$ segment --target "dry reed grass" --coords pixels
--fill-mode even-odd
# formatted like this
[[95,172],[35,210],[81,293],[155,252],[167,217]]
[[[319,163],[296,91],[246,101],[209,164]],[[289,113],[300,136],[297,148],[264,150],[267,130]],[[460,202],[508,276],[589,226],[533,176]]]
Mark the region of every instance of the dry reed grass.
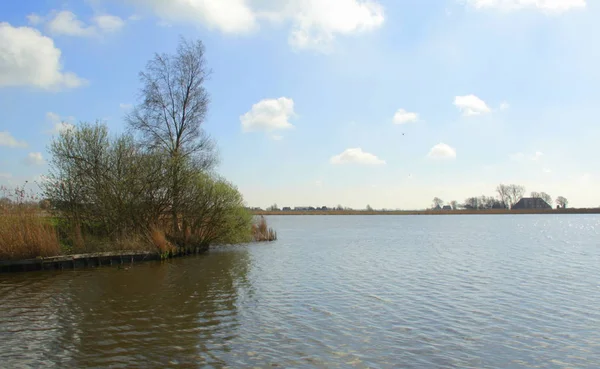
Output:
[[54,256],[59,255],[61,249],[57,233],[54,227],[49,223],[47,218],[40,216],[36,207],[23,204],[17,205],[3,206],[0,212],[0,260],[15,260]]
[[260,219],[252,224],[252,235],[255,242],[268,242],[277,240],[277,233],[273,229],[268,227],[266,219],[261,215]]
[[150,239],[152,243],[160,252],[162,254],[169,252],[174,252],[176,249],[176,247],[168,241],[165,235],[165,232],[156,228],[152,228],[150,231]]

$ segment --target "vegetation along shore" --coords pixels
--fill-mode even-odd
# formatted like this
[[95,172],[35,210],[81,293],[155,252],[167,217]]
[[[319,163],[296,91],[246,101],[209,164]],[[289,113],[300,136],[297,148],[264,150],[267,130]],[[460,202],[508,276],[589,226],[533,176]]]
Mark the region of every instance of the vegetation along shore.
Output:
[[51,157],[49,174],[34,184],[29,183],[17,188],[2,188],[0,204],[0,261],[50,257],[63,255],[105,252],[130,254],[134,252],[151,253],[164,257],[207,250],[213,244],[233,244],[276,240],[276,233],[268,227],[264,218],[255,216],[244,207],[244,199],[236,187],[216,173],[217,158],[215,144],[202,127],[209,105],[209,95],[203,84],[211,71],[207,68],[202,42],[182,39],[174,55],[156,54],[140,74],[141,85],[139,102],[127,116],[128,130],[124,133],[111,133],[104,123],[83,123],[67,127],[54,137],[49,149]]

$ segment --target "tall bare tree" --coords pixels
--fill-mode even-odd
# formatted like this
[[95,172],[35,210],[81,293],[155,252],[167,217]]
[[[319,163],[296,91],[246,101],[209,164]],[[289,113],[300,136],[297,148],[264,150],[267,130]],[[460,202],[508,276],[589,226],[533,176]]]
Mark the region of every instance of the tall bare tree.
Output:
[[510,210],[513,205],[517,203],[523,197],[525,193],[525,187],[519,185],[513,184],[507,185],[502,184],[498,185],[496,190],[500,198],[501,202],[505,204]]
[[558,196],[556,200],[556,204],[558,205],[562,208],[566,208],[568,205],[568,201],[565,197],[561,196]]
[[433,208],[441,207],[444,203],[444,201],[438,197],[435,197],[433,200]]
[[214,144],[202,128],[209,107],[209,95],[204,85],[211,72],[206,66],[205,49],[201,40],[191,41],[181,38],[175,54],[156,54],[148,63],[145,70],[140,73],[141,89],[141,101],[127,118],[129,127],[136,132],[149,150],[163,152],[171,158],[170,173],[171,212],[174,232],[180,231],[178,218],[181,204],[181,193],[186,181],[186,167],[192,166],[196,170],[209,170],[217,163]]
[[456,200],[452,200],[450,203],[451,206],[453,210],[457,210],[458,206],[458,202]]
[[533,198],[541,198],[541,193],[537,192],[531,192],[530,197]]

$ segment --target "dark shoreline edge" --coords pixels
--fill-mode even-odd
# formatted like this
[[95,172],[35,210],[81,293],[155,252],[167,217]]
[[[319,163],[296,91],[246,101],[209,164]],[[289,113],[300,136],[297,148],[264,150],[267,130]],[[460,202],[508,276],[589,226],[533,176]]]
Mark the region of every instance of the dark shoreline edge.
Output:
[[209,250],[205,248],[196,248],[194,249],[188,249],[166,255],[155,252],[139,251],[131,251],[109,252],[94,253],[73,255],[66,255],[50,257],[41,257],[33,259],[0,261],[0,273],[23,272],[58,270],[70,270],[84,268],[96,268],[106,266],[119,266],[130,265],[136,262],[155,261],[201,254],[205,253]]
[[347,210],[339,211],[335,210],[293,211],[253,211],[253,215],[261,215],[265,216],[278,215],[290,216],[297,215],[355,215],[540,215],[563,214],[600,214],[600,208],[590,208],[578,209],[574,208],[568,209],[529,209],[509,210],[501,209],[479,210],[417,210],[395,211],[374,211],[352,210]]

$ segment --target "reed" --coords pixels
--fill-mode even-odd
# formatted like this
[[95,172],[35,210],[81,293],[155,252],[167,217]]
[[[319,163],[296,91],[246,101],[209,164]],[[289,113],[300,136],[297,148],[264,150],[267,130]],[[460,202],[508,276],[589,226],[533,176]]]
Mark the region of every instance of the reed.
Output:
[[0,211],[0,260],[15,260],[54,256],[59,255],[61,250],[57,233],[46,217],[40,216],[37,207],[30,205],[20,204],[18,205],[4,205]]
[[272,228],[268,227],[267,221],[262,215],[259,219],[252,224],[252,235],[255,242],[269,242],[277,240],[277,234]]

